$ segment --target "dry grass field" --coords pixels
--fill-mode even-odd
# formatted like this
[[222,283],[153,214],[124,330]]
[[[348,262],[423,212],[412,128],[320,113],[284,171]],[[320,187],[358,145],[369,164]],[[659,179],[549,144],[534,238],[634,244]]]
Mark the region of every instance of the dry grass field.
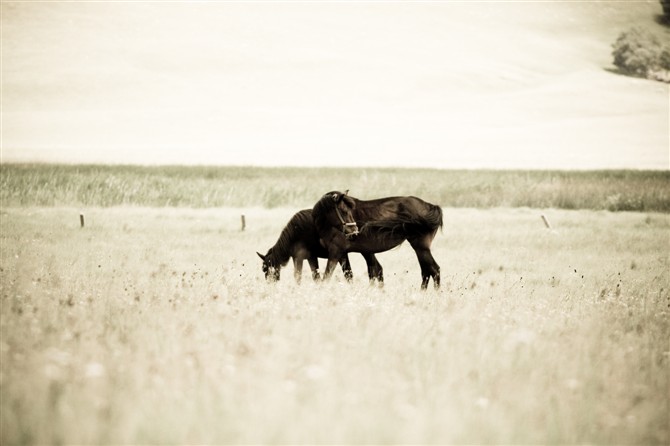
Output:
[[[233,208],[188,209],[128,207],[86,208],[86,227],[80,229],[78,208],[3,207],[1,218],[0,321],[1,444],[446,443],[669,444],[670,338],[669,216],[665,214],[558,210],[445,208],[445,230],[435,240],[433,252],[443,271],[443,288],[420,293],[418,263],[408,245],[378,256],[385,269],[386,287],[369,287],[361,257],[352,253],[355,281],[347,285],[339,271],[330,283],[295,285],[289,265],[280,283],[265,283],[256,253],[271,246],[295,209]],[[554,229],[546,229],[539,217],[544,212]],[[247,229],[240,232],[240,214],[246,214]]]
[[[670,29],[659,22],[661,4],[654,1],[360,2],[38,2],[1,1],[2,104],[0,170],[0,445],[315,444],[670,444],[670,197],[668,84],[620,75],[612,63],[612,43],[626,30],[638,26],[668,41]],[[348,284],[339,270],[328,283],[294,282],[290,264],[277,284],[264,281],[256,251],[266,252],[294,212],[311,206],[322,193],[344,188],[360,199],[412,194],[444,207],[444,230],[434,239],[433,254],[442,268],[442,289],[420,292],[419,265],[409,245],[378,255],[387,279],[384,287],[369,286],[363,258],[351,253],[355,278]]]

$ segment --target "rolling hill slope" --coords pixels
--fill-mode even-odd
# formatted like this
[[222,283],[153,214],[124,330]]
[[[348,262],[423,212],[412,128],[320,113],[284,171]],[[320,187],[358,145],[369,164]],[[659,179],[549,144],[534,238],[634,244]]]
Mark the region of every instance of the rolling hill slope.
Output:
[[653,20],[661,11],[659,2],[504,2],[496,3],[327,3],[323,4],[153,3],[2,3],[2,161],[65,161],[69,162],[383,166],[530,168],[669,168],[668,85],[611,73],[611,44],[620,32],[632,26],[648,27],[668,39],[668,32]]

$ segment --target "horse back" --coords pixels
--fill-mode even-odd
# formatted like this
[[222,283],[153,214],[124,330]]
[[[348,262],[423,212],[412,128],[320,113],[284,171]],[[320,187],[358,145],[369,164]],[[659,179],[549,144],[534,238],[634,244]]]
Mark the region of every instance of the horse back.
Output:
[[442,211],[439,206],[432,204],[414,196],[397,196],[370,200],[357,200],[356,205],[355,212],[357,220],[365,223],[386,222],[389,224],[409,224],[413,223],[425,225],[427,228],[436,229],[443,226]]

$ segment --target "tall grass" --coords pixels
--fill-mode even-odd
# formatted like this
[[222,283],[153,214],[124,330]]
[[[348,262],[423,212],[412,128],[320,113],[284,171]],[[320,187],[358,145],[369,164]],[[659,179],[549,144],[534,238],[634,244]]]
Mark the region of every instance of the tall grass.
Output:
[[134,205],[158,207],[290,207],[299,208],[308,207],[327,191],[350,189],[352,195],[363,199],[391,195],[416,195],[446,207],[520,207],[670,212],[670,171],[489,171],[383,168],[299,168],[135,166],[6,164],[0,168],[0,198],[3,206],[101,206]]

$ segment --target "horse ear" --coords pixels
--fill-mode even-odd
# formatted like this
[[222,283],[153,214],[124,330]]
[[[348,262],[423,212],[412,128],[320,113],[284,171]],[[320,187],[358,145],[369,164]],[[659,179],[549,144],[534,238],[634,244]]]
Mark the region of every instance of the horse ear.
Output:
[[264,261],[265,261],[265,256],[257,252],[256,252],[259,257]]
[[348,195],[349,190],[347,189],[344,193],[345,196]]

